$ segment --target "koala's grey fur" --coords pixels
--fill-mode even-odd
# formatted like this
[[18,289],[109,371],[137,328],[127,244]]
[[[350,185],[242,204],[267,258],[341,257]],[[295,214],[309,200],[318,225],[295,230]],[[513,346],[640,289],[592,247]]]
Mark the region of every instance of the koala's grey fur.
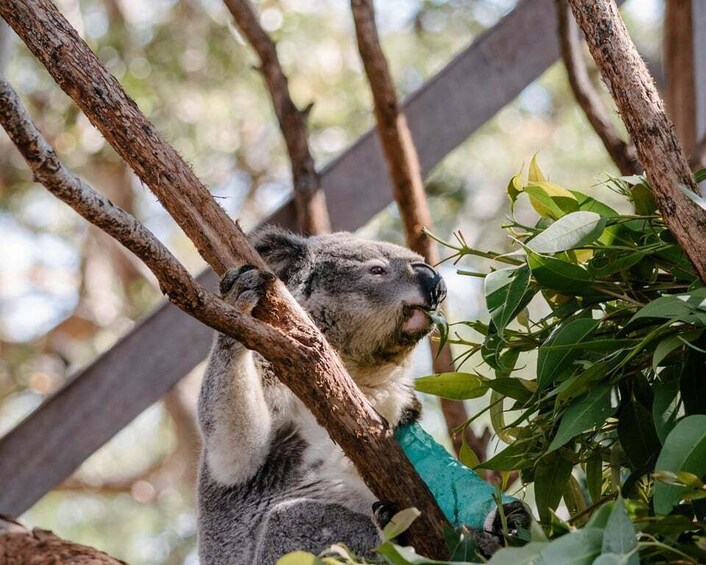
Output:
[[[370,510],[375,499],[348,460],[297,398],[272,375],[267,362],[234,340],[219,334],[212,350],[199,401],[199,420],[204,440],[199,483],[199,555],[202,564],[270,565],[288,551],[301,550],[319,553],[333,543],[343,542],[359,554],[366,554],[379,543],[379,533]],[[408,373],[413,347],[431,328],[418,308],[429,308],[429,298],[424,296],[411,265],[424,261],[419,255],[392,244],[365,241],[344,233],[305,238],[271,228],[255,236],[254,245],[341,355],[347,369],[379,413],[394,427],[419,408]],[[254,268],[228,273],[223,283],[226,298],[243,311],[250,312],[260,298],[267,274]]]

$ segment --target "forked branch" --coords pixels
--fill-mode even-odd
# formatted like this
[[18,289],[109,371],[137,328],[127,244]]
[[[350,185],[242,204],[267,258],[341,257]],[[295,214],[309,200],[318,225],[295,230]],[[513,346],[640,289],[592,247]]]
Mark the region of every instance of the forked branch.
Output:
[[701,279],[706,283],[706,212],[687,197],[683,190],[698,191],[683,150],[674,132],[674,127],[665,112],[663,102],[645,65],[630,37],[614,0],[568,0],[574,15],[585,36],[591,53],[614,99],[636,148],[639,159],[646,173],[664,220],[695,267]]
[[606,150],[620,171],[624,175],[631,175],[637,173],[640,169],[634,145],[630,140],[624,141],[611,119],[604,106],[599,93],[596,89],[588,73],[586,62],[582,53],[582,43],[578,27],[572,15],[571,10],[566,0],[558,0],[557,4],[560,42],[561,53],[571,89],[576,100],[594,130],[601,140]]

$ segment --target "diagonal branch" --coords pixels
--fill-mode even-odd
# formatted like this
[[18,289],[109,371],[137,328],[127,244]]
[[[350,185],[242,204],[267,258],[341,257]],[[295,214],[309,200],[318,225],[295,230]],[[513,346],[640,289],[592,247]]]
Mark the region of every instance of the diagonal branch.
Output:
[[[407,243],[410,248],[424,257],[426,262],[432,265],[438,264],[440,259],[435,243],[423,233],[423,227],[433,231],[432,220],[424,190],[418,155],[404,114],[400,109],[395,87],[379,38],[375,21],[374,7],[371,0],[352,0],[351,6],[355,24],[358,47],[366,72],[374,101],[377,128],[383,148],[400,215],[403,221]],[[442,398],[441,407],[456,455],[460,452],[463,438],[452,431],[460,427],[469,419],[463,402]],[[440,350],[437,343],[430,340],[435,372],[439,373],[455,371],[451,351],[448,346]],[[466,438],[481,461],[485,460],[488,441],[484,439],[486,434],[476,438],[468,425],[465,429]]]
[[324,193],[321,189],[320,181],[308,143],[308,130],[307,121],[311,106],[301,110],[294,104],[289,92],[288,81],[278,58],[275,44],[260,24],[254,9],[249,0],[224,0],[239,29],[256,52],[260,60],[260,70],[269,91],[291,162],[293,181],[293,189],[299,226],[302,232],[310,234],[327,233],[331,230]]
[[[427,487],[421,480],[395,440],[388,425],[370,405],[347,373],[339,357],[281,283],[277,282],[264,297],[254,314],[264,325],[228,306],[225,302],[209,295],[194,285],[181,295],[168,290],[169,297],[181,307],[188,306],[192,315],[217,330],[234,337],[269,360],[278,376],[302,401],[354,464],[366,484],[378,498],[397,503],[402,507],[417,506],[423,513],[409,531],[417,549],[432,557],[443,557],[447,552],[442,533],[446,520]],[[206,188],[176,152],[159,134],[52,3],[47,0],[3,0],[0,4],[0,13],[60,85],[74,100],[115,149],[154,193],[194,243],[201,254],[218,273],[244,262],[263,268],[265,263],[249,244],[243,232],[215,202]],[[176,283],[185,283],[186,272],[172,272]],[[310,379],[300,379],[302,372],[309,373]]]
[[199,285],[168,249],[140,222],[99,193],[66,168],[36,126],[14,90],[4,79],[0,78],[0,123],[31,169],[36,181],[41,183],[55,196],[70,206],[85,219],[110,235],[141,259],[157,278],[161,290],[174,304],[208,325],[229,334],[237,333],[238,339],[253,349],[265,349],[269,347],[291,347],[292,343],[286,335],[267,325],[241,313]]
[[666,115],[662,101],[644,62],[639,55],[630,37],[614,0],[568,0],[574,15],[585,36],[592,55],[611,93],[629,133],[635,144],[640,161],[644,168],[664,220],[695,267],[701,279],[706,283],[706,212],[693,202],[682,192],[682,188],[699,194],[681,145],[674,132],[674,127]]
[[581,43],[578,26],[571,14],[571,10],[566,0],[558,0],[557,4],[558,16],[558,28],[562,58],[566,69],[570,86],[576,100],[613,161],[623,175],[629,175],[637,173],[640,169],[634,145],[629,141],[624,141],[607,113],[600,96],[589,76],[585,60],[582,54]]

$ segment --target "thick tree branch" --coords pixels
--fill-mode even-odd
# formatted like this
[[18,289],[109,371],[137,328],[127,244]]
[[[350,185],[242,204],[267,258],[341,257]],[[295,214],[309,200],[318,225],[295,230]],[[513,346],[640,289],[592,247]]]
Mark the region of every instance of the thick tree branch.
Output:
[[[206,324],[241,341],[245,346],[261,353],[271,362],[278,376],[305,404],[351,460],[368,486],[377,497],[394,502],[403,507],[417,506],[423,514],[412,526],[410,534],[417,549],[432,557],[443,557],[447,552],[442,533],[445,520],[433,497],[401,450],[385,421],[375,412],[347,373],[339,357],[280,282],[273,285],[254,314],[262,323],[237,311],[187,280],[188,273],[172,269],[167,273],[179,291],[168,289],[169,298]],[[167,144],[65,19],[48,0],[6,0],[0,3],[0,13],[117,151],[156,195],[195,244],[202,255],[218,273],[245,262],[265,269],[265,263],[250,246],[244,234],[215,202],[207,190],[172,147]],[[138,239],[132,252],[143,250],[145,243]],[[302,371],[311,376],[308,380],[300,379]],[[117,235],[129,236],[132,232],[121,232]]]
[[706,283],[706,213],[682,192],[681,187],[697,192],[698,190],[672,124],[665,113],[663,103],[644,63],[631,40],[614,0],[569,0],[573,13],[586,38],[592,55],[613,97],[637,150],[639,159],[645,170],[665,222],[694,265],[701,279]]
[[289,92],[288,81],[278,58],[275,44],[260,24],[254,9],[249,0],[224,0],[239,29],[256,52],[261,62],[259,69],[261,71],[272,100],[275,111],[291,162],[293,181],[293,189],[299,226],[302,232],[309,234],[329,233],[331,228],[326,205],[325,195],[320,186],[320,181],[308,143],[308,130],[307,121],[310,107],[300,110],[294,103]]
[[[371,0],[352,0],[351,5],[355,24],[358,47],[371,89],[374,102],[376,121],[399,211],[403,222],[407,244],[413,250],[423,256],[428,264],[434,265],[439,263],[438,251],[434,242],[423,233],[423,228],[434,229],[424,190],[417,152],[404,115],[401,111],[394,84],[379,38],[375,21],[374,7]],[[459,434],[454,434],[453,430],[463,425],[469,419],[463,402],[441,398],[441,407],[456,454],[461,450],[462,438]],[[435,372],[439,373],[455,371],[449,346],[439,351],[438,344],[430,340]],[[484,461],[487,442],[473,436],[473,429],[469,425],[466,429],[467,441],[478,449],[478,456]]]
[[629,175],[637,173],[640,169],[634,145],[629,141],[624,141],[608,115],[599,94],[589,76],[585,60],[582,54],[580,33],[566,0],[558,0],[557,5],[561,54],[567,73],[570,86],[576,100],[622,175]]

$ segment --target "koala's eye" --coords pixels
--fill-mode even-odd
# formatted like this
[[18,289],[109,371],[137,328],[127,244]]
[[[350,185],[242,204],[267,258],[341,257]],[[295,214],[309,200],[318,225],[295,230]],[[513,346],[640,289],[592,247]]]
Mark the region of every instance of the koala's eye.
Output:
[[382,275],[386,274],[386,271],[384,267],[378,265],[374,265],[369,268],[369,272],[374,275]]

